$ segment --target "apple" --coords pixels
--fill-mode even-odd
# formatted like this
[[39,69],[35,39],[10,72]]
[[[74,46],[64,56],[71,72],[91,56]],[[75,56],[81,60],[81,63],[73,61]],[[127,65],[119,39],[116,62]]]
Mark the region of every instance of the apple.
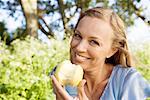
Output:
[[64,86],[68,85],[73,86],[77,86],[79,83],[83,78],[83,70],[81,66],[80,65],[76,65],[71,63],[70,60],[66,60],[64,61],[59,64],[58,65],[56,69],[55,75],[56,79],[60,82],[60,84]]

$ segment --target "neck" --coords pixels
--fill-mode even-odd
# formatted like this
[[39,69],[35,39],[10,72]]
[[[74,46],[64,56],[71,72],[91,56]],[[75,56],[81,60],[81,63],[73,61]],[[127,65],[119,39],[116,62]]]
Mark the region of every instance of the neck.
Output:
[[86,71],[85,70],[84,77],[86,79],[87,83],[86,86],[87,84],[87,89],[90,93],[91,94],[96,90],[99,85],[104,83],[105,82],[107,81],[110,76],[113,68],[112,65],[104,64],[104,65],[100,67],[99,65],[97,68],[96,68],[92,70]]

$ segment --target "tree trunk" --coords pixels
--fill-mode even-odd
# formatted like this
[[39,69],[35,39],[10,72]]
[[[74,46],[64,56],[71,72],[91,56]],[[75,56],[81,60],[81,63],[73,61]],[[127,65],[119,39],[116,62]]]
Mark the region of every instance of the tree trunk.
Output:
[[32,35],[30,36],[36,37],[39,35],[37,34],[38,28],[38,23],[37,8],[37,0],[20,0],[21,7],[22,7],[26,22],[26,30],[27,34]]
[[57,1],[59,6],[59,10],[63,24],[64,29],[64,33],[65,33],[64,37],[67,37],[68,35],[67,28],[66,23],[67,25],[67,18],[65,16],[65,11],[64,13],[65,9],[64,5],[63,0],[59,0]]

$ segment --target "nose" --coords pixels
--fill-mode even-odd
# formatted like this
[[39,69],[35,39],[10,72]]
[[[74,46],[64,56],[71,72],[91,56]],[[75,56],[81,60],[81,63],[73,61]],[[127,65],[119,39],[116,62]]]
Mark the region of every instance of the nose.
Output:
[[76,49],[78,52],[86,52],[87,50],[87,44],[85,40],[82,40],[77,44]]

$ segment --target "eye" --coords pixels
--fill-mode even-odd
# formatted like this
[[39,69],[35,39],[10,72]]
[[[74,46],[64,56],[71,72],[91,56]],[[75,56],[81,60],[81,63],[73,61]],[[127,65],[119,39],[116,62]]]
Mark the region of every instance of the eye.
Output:
[[90,45],[94,46],[98,45],[96,46],[100,46],[99,42],[98,42],[95,40],[91,40],[90,43]]
[[76,39],[79,40],[83,37],[81,37],[80,34],[76,33],[75,32],[73,37]]

